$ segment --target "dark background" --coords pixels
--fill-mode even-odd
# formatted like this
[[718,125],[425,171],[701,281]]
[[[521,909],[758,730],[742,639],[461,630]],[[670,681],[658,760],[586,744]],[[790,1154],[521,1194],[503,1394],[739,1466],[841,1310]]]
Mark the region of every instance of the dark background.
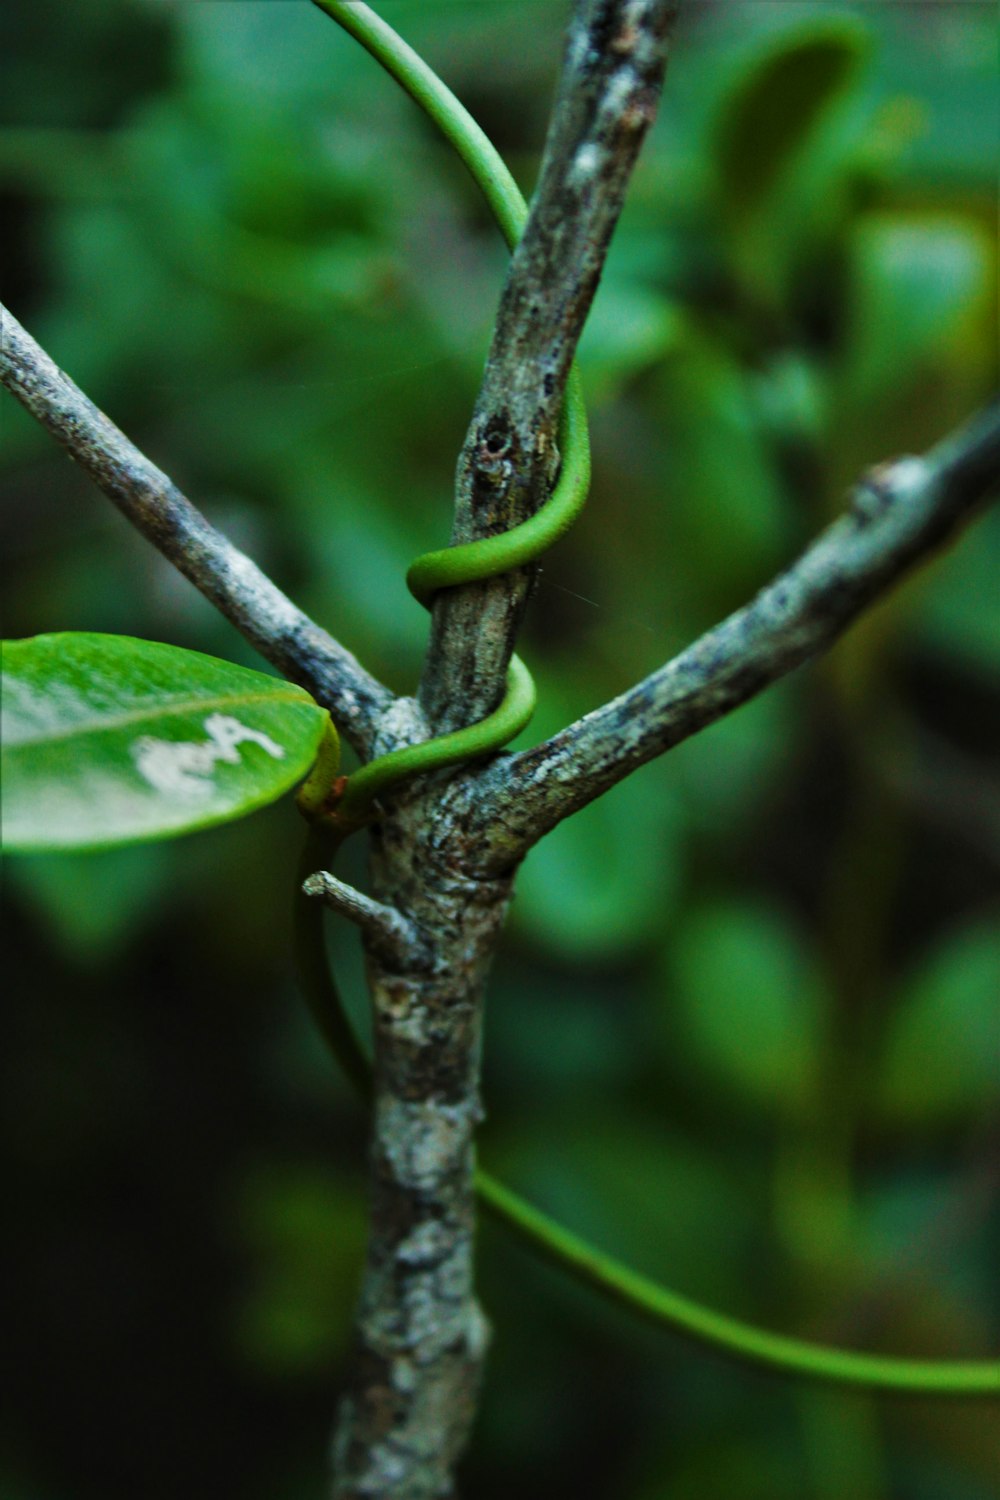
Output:
[[[483,1163],[593,1240],[682,1291],[772,1328],[892,1353],[973,1359],[996,1345],[1000,809],[1000,517],[993,515],[870,616],[834,653],[628,782],[547,840],[527,861],[489,1000]],[[304,606],[400,692],[416,683],[427,623],[402,584],[408,560],[448,536],[450,485],[503,273],[503,249],[463,171],[408,100],[321,14],[299,0],[92,0],[80,5],[5,5],[0,149],[5,301],[88,393]],[[523,645],[541,692],[527,744],[628,685],[753,592],[828,520],[867,463],[929,446],[996,386],[997,36],[992,3],[688,3],[665,92],[584,343],[597,472],[586,516],[546,561]],[[3,1500],[312,1500],[319,1495],[363,1242],[363,1119],[310,1027],[289,966],[289,906],[302,829],[290,802],[221,831],[115,854],[7,860],[3,1085],[6,1307],[0,1489]],[[851,1397],[740,1369],[610,1307],[484,1224],[480,1282],[496,1336],[465,1492],[478,1500],[984,1500],[995,1492],[998,1427],[983,1405]],[[231,629],[141,541],[8,397],[3,399],[5,635],[72,629],[131,633],[261,665]],[[382,10],[456,88],[530,190],[562,43],[563,0],[384,0]],[[330,941],[345,988],[361,993],[352,932],[335,928]]]

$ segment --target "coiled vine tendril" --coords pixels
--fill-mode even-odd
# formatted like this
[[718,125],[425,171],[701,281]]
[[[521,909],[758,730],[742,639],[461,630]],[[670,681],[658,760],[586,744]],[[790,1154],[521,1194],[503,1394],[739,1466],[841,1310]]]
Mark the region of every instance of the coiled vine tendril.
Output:
[[[437,593],[446,587],[497,577],[536,558],[572,524],[586,499],[590,473],[589,445],[585,411],[578,373],[574,369],[568,387],[560,430],[563,456],[558,481],[543,507],[531,518],[501,534],[423,554],[414,561],[407,574],[407,584],[414,597],[429,609]],[[496,711],[471,726],[380,756],[349,777],[335,806],[335,820],[347,829],[366,819],[376,798],[407,778],[498,751],[519,733],[531,719],[536,699],[534,683],[526,664],[515,654],[508,669],[505,696]]]
[[[429,609],[441,589],[500,576],[535,559],[571,526],[585,502],[590,478],[590,457],[586,415],[578,369],[573,368],[568,382],[560,427],[561,467],[555,487],[542,508],[531,518],[499,535],[433,551],[418,557],[407,572],[407,584],[414,597]],[[511,250],[517,244],[527,218],[527,206],[505,163],[471,115],[422,59],[372,9],[356,0],[314,0],[318,7],[338,22],[391,74],[438,127],[466,165],[486,199]],[[471,726],[381,756],[358,770],[341,787],[331,827],[349,831],[369,818],[374,800],[407,778],[498,751],[526,726],[535,708],[535,691],[531,673],[516,654],[510,661],[503,700],[492,714]]]
[[[914,1395],[985,1396],[1000,1394],[1000,1363],[901,1359],[827,1347],[760,1329],[696,1303],[638,1273],[568,1231],[491,1176],[478,1169],[474,1183],[482,1204],[546,1257],[639,1314],[728,1356],[785,1374],[857,1389]],[[527,724],[534,706],[534,687],[528,668],[514,655],[509,668],[505,696],[495,713],[469,727],[377,758],[346,779],[336,779],[340,750],[332,725],[313,772],[298,796],[303,811],[337,841],[372,818],[374,799],[409,777],[499,750]],[[526,204],[504,163],[478,125],[426,63],[362,0],[312,0],[347,31],[400,83],[452,144],[484,194],[510,247],[517,243],[526,218]],[[567,388],[560,431],[563,464],[553,493],[536,515],[502,535],[424,554],[410,567],[407,582],[415,597],[429,607],[439,589],[499,575],[533,560],[573,522],[585,499],[589,480],[589,445],[579,377],[574,366]],[[342,1007],[327,963],[320,902],[300,894],[296,909],[297,954],[302,982],[316,1022],[333,1054],[363,1096],[371,1096],[371,1068]],[[312,831],[300,867],[303,879],[329,856],[330,844]]]

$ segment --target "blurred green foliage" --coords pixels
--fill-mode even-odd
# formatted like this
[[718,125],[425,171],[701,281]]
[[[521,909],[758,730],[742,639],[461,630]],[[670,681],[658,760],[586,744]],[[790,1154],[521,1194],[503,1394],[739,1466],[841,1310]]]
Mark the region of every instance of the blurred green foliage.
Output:
[[[484,1160],[573,1225],[673,1285],[773,1327],[902,1353],[981,1356],[996,1331],[996,1196],[1000,658],[1000,526],[992,515],[814,666],[637,776],[547,840],[528,860],[490,999]],[[409,558],[448,535],[450,485],[503,274],[503,251],[459,165],[376,68],[307,3],[107,0],[101,6],[6,8],[0,174],[7,238],[6,300],[73,377],[275,578],[399,691],[416,681],[427,624],[402,584]],[[643,156],[582,349],[597,461],[588,513],[545,563],[523,647],[542,688],[537,737],[623,688],[757,588],[830,518],[864,465],[931,444],[996,386],[996,28],[990,4],[708,0],[685,6],[660,120]],[[326,1438],[362,1248],[362,1123],[303,1015],[289,968],[287,910],[300,833],[293,810],[281,808],[169,848],[10,864],[6,969],[16,989],[3,1056],[15,1311],[8,1340],[0,1480],[4,1500],[311,1497],[321,1493]],[[488,1228],[482,1234],[482,1291],[497,1332],[467,1493],[603,1500],[986,1500],[996,1479],[997,1435],[982,1407],[869,1401],[794,1388],[638,1327]],[[136,537],[10,400],[3,403],[7,635],[62,629],[125,631],[260,665],[233,632]],[[530,189],[558,61],[564,0],[384,0],[383,11],[457,89]],[[352,935],[331,934],[337,967],[361,985]]]

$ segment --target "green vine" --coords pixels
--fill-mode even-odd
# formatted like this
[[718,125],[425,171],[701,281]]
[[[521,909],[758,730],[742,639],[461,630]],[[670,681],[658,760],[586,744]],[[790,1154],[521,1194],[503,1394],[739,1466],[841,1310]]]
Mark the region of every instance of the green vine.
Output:
[[[578,369],[574,366],[568,383],[560,430],[562,461],[557,483],[543,507],[531,518],[500,535],[430,552],[416,559],[407,572],[407,585],[415,598],[429,609],[437,592],[445,588],[499,576],[538,557],[574,522],[586,499],[591,474],[586,414]],[[350,0],[313,0],[376,59],[425,112],[457,152],[483,194],[510,249],[516,245],[526,221],[527,206],[504,161],[469,113],[422,59],[369,6]],[[407,778],[500,750],[528,724],[535,706],[535,687],[527,666],[515,655],[508,671],[505,696],[493,714],[461,730],[378,757],[348,779],[332,818],[345,831],[368,820],[374,799]]]
[[[726,1355],[788,1375],[854,1388],[905,1394],[970,1397],[1000,1394],[1000,1363],[924,1361],[892,1358],[822,1346],[762,1330],[703,1306],[638,1273],[573,1234],[481,1170],[475,1176],[476,1190],[485,1207],[521,1236],[535,1250],[639,1314]],[[360,0],[313,0],[348,32],[404,87],[454,147],[484,195],[510,247],[517,243],[526,218],[526,205],[504,162],[474,120],[433,71],[388,25]],[[412,565],[407,581],[416,598],[429,605],[438,589],[503,573],[534,558],[572,522],[585,499],[589,477],[587,428],[578,375],[574,368],[567,391],[561,431],[563,463],[556,489],[536,517],[498,537],[426,554]],[[528,722],[534,705],[534,687],[527,669],[516,656],[512,659],[505,698],[495,713],[469,728],[378,758],[349,778],[337,802],[332,827],[340,838],[369,819],[374,798],[407,777],[501,748]],[[371,1068],[344,1013],[326,961],[321,903],[300,894],[295,915],[299,972],[318,1026],[344,1071],[366,1097],[371,1095]],[[303,862],[304,875],[329,858],[329,845],[308,844]],[[303,810],[315,817],[317,806],[314,783]],[[331,760],[322,769],[329,787]]]

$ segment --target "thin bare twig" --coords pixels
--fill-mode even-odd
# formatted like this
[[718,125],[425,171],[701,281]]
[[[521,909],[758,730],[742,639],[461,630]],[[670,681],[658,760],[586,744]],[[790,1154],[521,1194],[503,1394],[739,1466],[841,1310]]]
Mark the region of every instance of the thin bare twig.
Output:
[[298,609],[243,552],[236,548],[56,365],[5,307],[0,304],[0,380],[33,416],[37,418],[142,534],[199,589],[265,658],[291,680],[306,688],[329,710],[344,734],[362,754],[369,753],[379,719],[392,701],[392,693],[360,666],[354,656]]
[[816,539],[800,558],[752,600],[640,683],[531,750],[497,761],[480,776],[474,799],[475,831],[481,832],[491,851],[485,869],[494,873],[510,867],[546,832],[642,765],[727,714],[834,641],[868,607],[925,558],[948,543],[1000,485],[1000,401],[995,401],[962,429],[942,441],[923,458],[906,458],[874,468],[854,489],[848,511]]
[[334,911],[356,925],[366,937],[371,947],[386,965],[412,964],[414,953],[419,953],[427,947],[417,925],[396,909],[372,898],[325,870],[320,870],[307,877],[302,886],[303,893],[310,898],[322,900]]

